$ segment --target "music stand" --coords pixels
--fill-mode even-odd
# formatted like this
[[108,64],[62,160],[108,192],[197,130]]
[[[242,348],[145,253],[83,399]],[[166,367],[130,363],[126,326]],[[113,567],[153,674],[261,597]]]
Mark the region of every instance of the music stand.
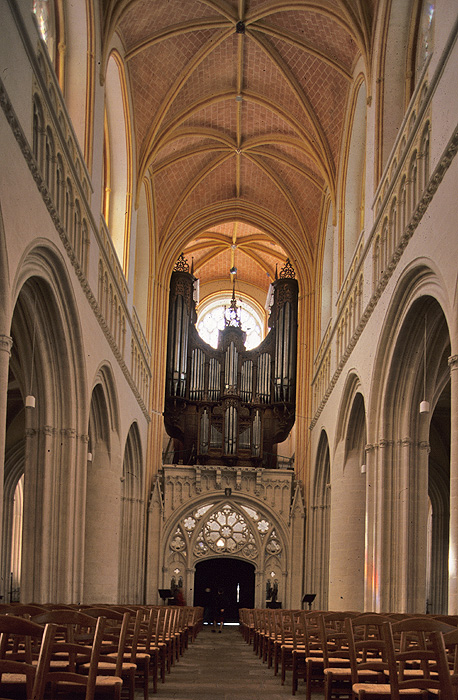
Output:
[[172,592],[170,589],[158,589],[158,594],[159,592],[160,598],[164,601],[164,605],[165,605],[165,601],[173,597]]
[[314,600],[316,596],[316,594],[305,594],[302,599],[302,603],[307,603],[309,607],[309,610],[311,610],[311,607]]

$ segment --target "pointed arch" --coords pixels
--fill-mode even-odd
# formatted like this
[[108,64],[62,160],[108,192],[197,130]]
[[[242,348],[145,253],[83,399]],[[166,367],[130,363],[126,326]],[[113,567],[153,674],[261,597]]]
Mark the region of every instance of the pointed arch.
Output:
[[124,450],[122,478],[120,542],[119,585],[118,599],[120,603],[141,603],[143,599],[144,571],[144,523],[145,519],[144,498],[144,477],[143,460],[140,436],[137,423],[133,423],[129,430]]
[[102,600],[116,603],[118,592],[119,544],[119,534],[118,529],[121,516],[121,463],[119,429],[119,403],[112,368],[105,362],[99,369],[95,377],[90,406],[89,425],[89,451],[92,457],[87,463],[85,512],[84,577],[84,601],[91,603]]
[[132,213],[133,165],[132,123],[130,113],[128,85],[123,58],[117,49],[113,49],[108,59],[105,80],[105,117],[106,121],[104,151],[105,155],[104,189],[110,192],[109,200],[104,198],[106,222],[120,263],[127,279],[130,259],[130,228]]
[[311,555],[307,585],[308,590],[316,592],[316,609],[328,609],[329,583],[330,519],[330,477],[330,453],[328,437],[325,430],[321,430],[315,462],[311,499],[311,521],[309,525],[309,531],[308,538],[311,543]]

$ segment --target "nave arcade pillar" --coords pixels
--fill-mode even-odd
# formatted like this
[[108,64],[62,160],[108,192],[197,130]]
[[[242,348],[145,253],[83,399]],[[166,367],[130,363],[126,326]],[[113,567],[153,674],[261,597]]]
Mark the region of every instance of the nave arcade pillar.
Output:
[[11,350],[13,341],[11,337],[6,335],[0,335],[0,388],[0,424],[0,516],[0,541],[2,541],[3,503],[4,466],[5,451],[6,429],[7,398],[8,394],[8,375]]
[[451,430],[450,453],[450,527],[449,550],[449,599],[448,614],[458,614],[458,574],[457,570],[458,564],[458,355],[454,355],[449,358],[448,362],[450,370],[451,388]]

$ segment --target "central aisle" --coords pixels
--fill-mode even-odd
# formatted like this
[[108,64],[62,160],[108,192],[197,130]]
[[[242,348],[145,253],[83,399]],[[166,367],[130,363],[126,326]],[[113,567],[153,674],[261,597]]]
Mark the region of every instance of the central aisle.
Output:
[[[272,669],[268,669],[253,652],[253,648],[245,643],[237,626],[225,627],[222,633],[213,633],[207,626],[199,633],[194,643],[190,644],[178,663],[174,665],[164,684],[159,681],[157,696],[150,695],[161,700],[276,700],[291,698],[291,672],[287,673],[286,684],[282,688],[279,676],[275,677]],[[300,680],[296,697],[305,696],[305,684]],[[136,698],[142,698],[141,691],[136,691]]]

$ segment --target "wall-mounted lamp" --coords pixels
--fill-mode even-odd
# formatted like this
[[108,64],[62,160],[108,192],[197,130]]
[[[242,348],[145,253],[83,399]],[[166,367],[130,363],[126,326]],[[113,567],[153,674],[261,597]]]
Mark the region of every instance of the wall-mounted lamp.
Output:
[[87,455],[87,460],[88,462],[92,462],[93,458],[93,456],[91,452],[88,452]]
[[35,398],[33,395],[27,395],[25,399],[25,406],[28,408],[35,408],[36,403],[36,399]]
[[362,464],[360,470],[361,468],[361,474],[365,474],[366,472],[366,465],[364,464]]

